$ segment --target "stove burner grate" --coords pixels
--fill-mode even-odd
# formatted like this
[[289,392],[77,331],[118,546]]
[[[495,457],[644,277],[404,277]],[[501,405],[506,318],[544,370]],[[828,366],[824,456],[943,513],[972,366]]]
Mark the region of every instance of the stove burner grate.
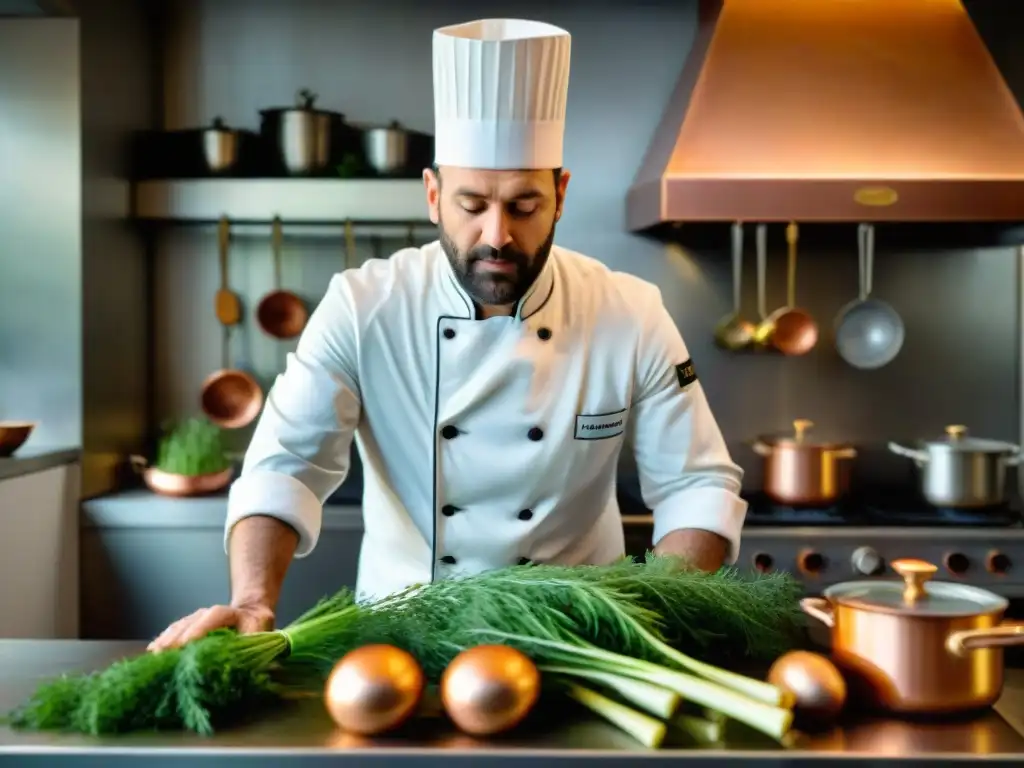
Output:
[[972,509],[942,508],[932,507],[917,496],[899,492],[879,492],[865,498],[851,498],[829,507],[819,508],[785,505],[774,501],[762,493],[749,495],[747,499],[749,505],[746,522],[750,526],[812,526],[929,527],[958,526],[987,527],[1016,527],[1024,524],[1018,505],[1007,503],[991,507]]

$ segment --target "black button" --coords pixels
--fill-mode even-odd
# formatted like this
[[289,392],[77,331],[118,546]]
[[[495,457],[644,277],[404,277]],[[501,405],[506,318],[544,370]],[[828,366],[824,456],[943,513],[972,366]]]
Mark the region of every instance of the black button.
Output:
[[518,514],[518,519],[522,521],[526,521],[530,520],[533,516],[532,510],[528,509],[523,509]]
[[518,566],[519,564],[521,566],[530,564],[532,562],[529,558],[525,557],[521,557],[518,562]]
[[441,429],[441,434],[443,438],[449,440],[453,439],[458,436],[459,430],[455,426],[451,425],[446,425]]
[[447,517],[453,516],[460,509],[452,504],[447,504],[442,507],[442,514]]
[[456,563],[456,558],[450,555],[446,555],[439,559],[446,564],[452,565]]
[[532,441],[539,441],[543,438],[544,434],[542,429],[538,427],[532,427],[528,432],[528,438]]
[[546,341],[550,339],[552,334],[549,328],[543,327],[537,330],[537,335],[542,341]]
[[450,328],[446,328],[443,330],[443,334],[446,339],[453,339],[456,335],[455,329]]

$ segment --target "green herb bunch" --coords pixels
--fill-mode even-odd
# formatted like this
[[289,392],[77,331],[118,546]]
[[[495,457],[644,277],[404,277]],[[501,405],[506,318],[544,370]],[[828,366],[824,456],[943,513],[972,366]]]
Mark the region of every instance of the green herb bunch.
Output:
[[[774,686],[707,663],[710,648],[727,649],[731,658],[768,659],[795,646],[803,621],[798,606],[800,587],[786,575],[747,575],[728,568],[712,574],[686,569],[679,560],[648,556],[645,562],[624,561],[606,566],[518,566],[415,587],[375,603],[357,604],[348,589],[326,599],[283,630],[243,636],[221,631],[176,650],[124,660],[101,672],[77,678],[63,678],[44,687],[10,719],[17,728],[70,730],[96,734],[130,730],[178,728],[208,734],[233,717],[295,691],[320,691],[333,666],[346,652],[369,643],[388,643],[406,649],[419,660],[429,680],[436,683],[452,658],[464,649],[486,643],[502,643],[521,649],[541,667],[546,681],[647,744],[658,745],[670,720],[688,733],[714,734],[722,717],[733,719],[776,739],[783,739],[792,723],[791,702]],[[684,700],[712,712],[717,720],[676,712]]]
[[160,440],[154,466],[162,471],[178,475],[195,476],[218,473],[226,469],[231,465],[222,430],[211,422],[201,418],[190,418],[173,425]]

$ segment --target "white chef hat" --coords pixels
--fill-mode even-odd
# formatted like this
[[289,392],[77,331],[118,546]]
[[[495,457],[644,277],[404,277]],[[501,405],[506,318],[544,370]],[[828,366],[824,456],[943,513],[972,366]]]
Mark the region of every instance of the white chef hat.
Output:
[[542,22],[513,19],[487,19],[436,29],[433,36],[433,71],[435,118],[435,161],[437,165],[492,169],[541,169],[561,167],[570,61],[570,36],[564,29]]

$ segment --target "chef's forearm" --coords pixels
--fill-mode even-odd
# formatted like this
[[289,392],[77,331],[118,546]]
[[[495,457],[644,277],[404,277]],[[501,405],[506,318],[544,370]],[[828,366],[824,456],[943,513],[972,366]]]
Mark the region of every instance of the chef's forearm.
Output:
[[715,571],[722,567],[729,550],[729,542],[717,534],[708,531],[695,529],[678,529],[669,532],[658,541],[655,547],[655,554],[676,556],[688,561],[690,565],[704,571]]
[[241,520],[232,527],[229,543],[229,555],[232,605],[264,606],[274,610],[276,606],[287,570],[293,558],[298,541],[298,535],[294,529],[274,518],[266,516],[251,516]]

